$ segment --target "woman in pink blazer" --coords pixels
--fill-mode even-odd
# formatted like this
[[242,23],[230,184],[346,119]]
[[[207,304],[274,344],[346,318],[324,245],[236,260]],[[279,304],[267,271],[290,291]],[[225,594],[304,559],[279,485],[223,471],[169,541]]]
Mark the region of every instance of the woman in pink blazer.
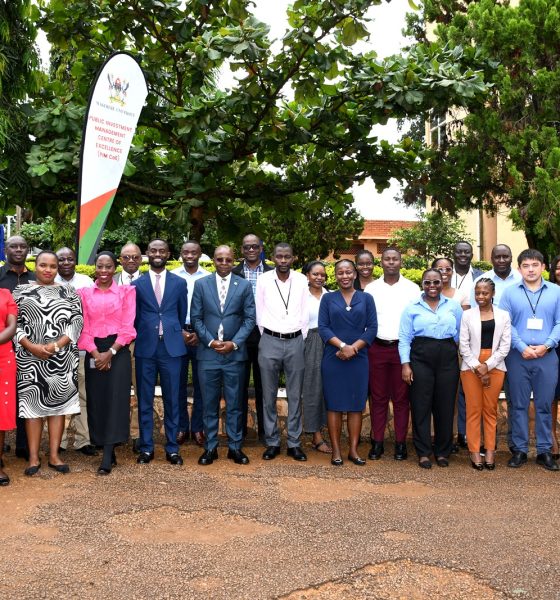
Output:
[[[460,331],[460,353],[463,359],[461,367],[461,379],[466,398],[467,440],[471,458],[471,464],[474,469],[482,471],[485,467],[490,470],[495,469],[496,428],[498,397],[502,387],[506,369],[504,360],[509,352],[511,343],[511,323],[509,313],[492,305],[496,287],[491,279],[483,278],[477,282],[475,289],[475,299],[477,306],[463,312]],[[486,457],[483,465],[480,452],[481,420],[483,422]]]

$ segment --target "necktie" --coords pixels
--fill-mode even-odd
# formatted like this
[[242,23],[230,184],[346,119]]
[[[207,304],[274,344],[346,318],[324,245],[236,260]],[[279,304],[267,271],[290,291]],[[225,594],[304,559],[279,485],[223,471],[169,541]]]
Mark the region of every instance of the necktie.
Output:
[[[155,274],[155,282],[154,291],[156,299],[158,305],[161,305],[162,298],[160,282],[161,275],[159,274]],[[163,335],[163,328],[161,320],[160,319],[159,328],[159,335]]]
[[[223,312],[225,304],[226,294],[227,296],[226,287],[226,279],[222,278],[219,292],[220,306],[220,310]],[[218,329],[218,337],[219,341],[223,341],[223,336],[224,328],[221,322]]]
[[131,284],[133,280],[133,276],[132,274],[128,274],[129,281],[128,282],[129,286]]

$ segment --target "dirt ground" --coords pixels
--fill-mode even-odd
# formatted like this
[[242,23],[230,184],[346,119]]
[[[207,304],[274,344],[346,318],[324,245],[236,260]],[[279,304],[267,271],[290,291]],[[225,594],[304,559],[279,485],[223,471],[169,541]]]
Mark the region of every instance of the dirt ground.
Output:
[[[412,456],[407,462],[395,463],[389,443],[384,458],[361,467],[346,463],[342,468],[331,467],[328,456],[315,452],[306,440],[309,462],[298,463],[283,454],[272,462],[261,461],[262,448],[254,442],[245,449],[252,462],[241,467],[226,459],[226,447],[220,447],[220,459],[209,467],[198,466],[199,448],[190,444],[183,447],[184,467],[169,466],[159,446],[154,463],[138,466],[129,447],[117,449],[118,465],[107,478],[95,475],[99,460],[69,450],[64,455],[71,467],[71,474],[59,475],[45,466],[36,478],[23,477],[24,461],[6,454],[6,469],[13,482],[0,490],[0,596],[7,599],[49,599],[178,598],[326,600],[443,598],[447,599],[560,598],[558,517],[560,513],[560,474],[546,472],[531,460],[523,469],[507,469],[508,452],[498,452],[496,472],[472,470],[465,451],[452,459],[449,469],[420,470]],[[361,444],[362,456],[367,455],[367,444]]]

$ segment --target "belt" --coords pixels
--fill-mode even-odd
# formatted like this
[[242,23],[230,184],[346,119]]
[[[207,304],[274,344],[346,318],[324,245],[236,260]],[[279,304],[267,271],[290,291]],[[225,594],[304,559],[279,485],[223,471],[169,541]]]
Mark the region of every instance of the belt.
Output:
[[389,347],[393,346],[398,345],[399,341],[398,339],[396,340],[386,340],[376,337],[375,339],[375,343],[382,346]]
[[272,331],[266,328],[263,328],[263,332],[273,337],[275,337],[281,339],[292,339],[296,338],[301,335],[302,335],[302,331],[301,330],[295,331],[297,332],[289,333],[285,334]]

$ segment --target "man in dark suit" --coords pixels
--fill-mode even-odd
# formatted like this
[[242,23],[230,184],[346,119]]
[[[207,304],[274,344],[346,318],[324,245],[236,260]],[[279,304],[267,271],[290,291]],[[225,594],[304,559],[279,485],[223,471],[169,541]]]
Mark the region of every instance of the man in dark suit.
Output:
[[[259,328],[255,325],[247,340],[246,344],[248,359],[245,365],[245,372],[242,403],[243,409],[243,436],[246,437],[247,433],[248,401],[248,391],[252,368],[257,418],[258,437],[264,443],[263,394],[261,376],[258,360],[258,349],[261,336]],[[262,259],[263,253],[263,246],[259,237],[253,234],[247,234],[243,239],[241,249],[244,260],[235,267],[232,272],[237,275],[248,280],[252,287],[253,297],[255,297],[256,285],[259,276],[273,269]]]
[[218,458],[219,403],[223,386],[226,403],[226,427],[229,448],[227,456],[237,464],[248,464],[249,459],[241,450],[243,432],[242,415],[242,388],[244,380],[245,363],[247,359],[246,340],[256,324],[255,303],[250,283],[232,273],[234,260],[233,251],[227,246],[219,246],[214,253],[214,262],[216,273],[200,279],[195,283],[190,313],[191,321],[200,340],[197,353],[198,371],[203,403],[203,420],[206,439],[204,452],[199,459],[199,464],[208,465]]
[[180,465],[184,463],[179,453],[176,439],[179,423],[179,398],[182,357],[186,352],[182,331],[187,312],[187,286],[183,279],[166,271],[166,264],[170,255],[167,241],[155,239],[149,243],[147,252],[150,269],[147,273],[132,283],[136,288],[136,315],[135,326],[137,333],[135,348],[139,426],[140,436],[138,446],[140,453],[136,462],[143,464],[149,463],[154,458],[153,427],[153,406],[155,386],[159,374],[164,406],[164,422],[166,438],[166,458],[171,464]]

